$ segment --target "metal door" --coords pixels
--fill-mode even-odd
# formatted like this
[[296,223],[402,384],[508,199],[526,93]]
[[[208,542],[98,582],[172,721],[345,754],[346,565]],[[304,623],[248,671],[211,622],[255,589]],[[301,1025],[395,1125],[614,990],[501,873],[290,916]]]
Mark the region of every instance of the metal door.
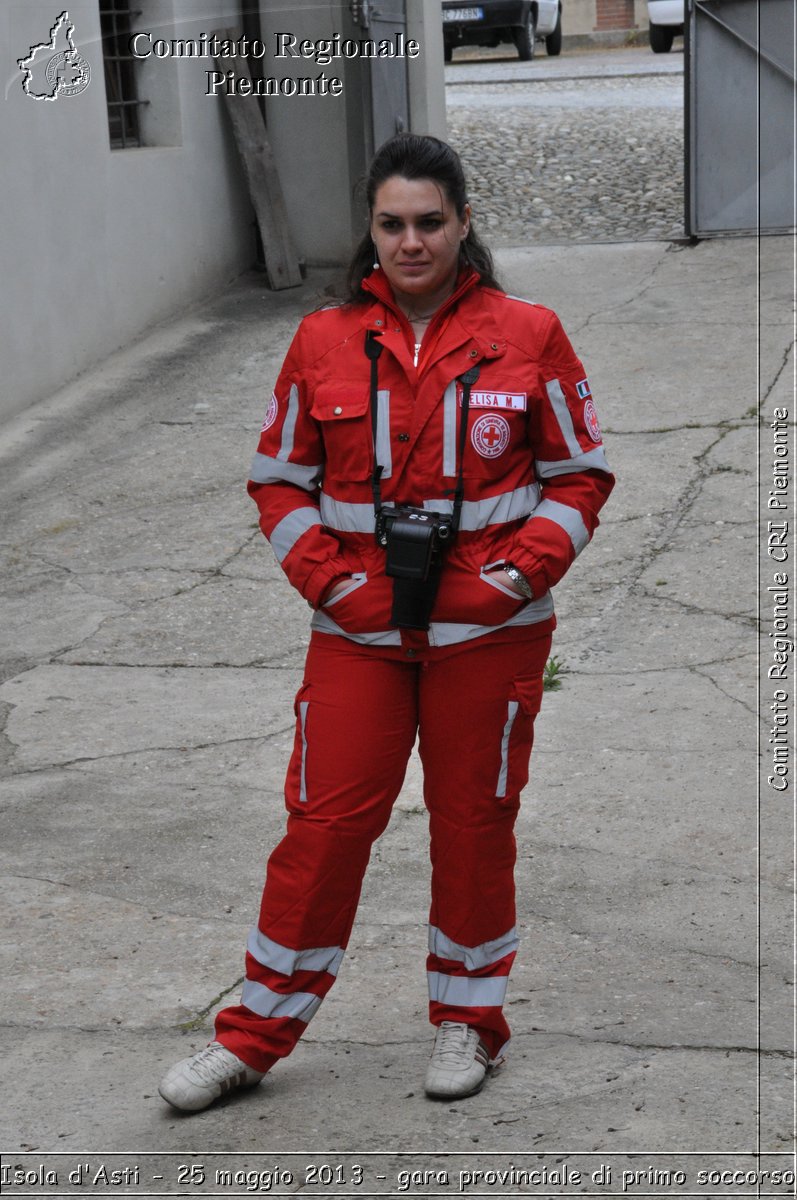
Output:
[[730,233],[784,233],[794,227],[795,118],[794,97],[795,67],[795,5],[788,0],[688,0],[686,35],[686,234],[701,237]]
[[[406,54],[394,57],[374,57],[366,60],[368,68],[366,83],[367,102],[365,111],[370,113],[370,130],[366,130],[366,136],[370,136],[370,144],[367,148],[368,158],[388,138],[409,128],[409,103]],[[403,35],[406,44],[406,0],[361,0],[351,5],[353,19],[359,31],[358,36],[379,43],[385,39],[395,45],[397,35]]]

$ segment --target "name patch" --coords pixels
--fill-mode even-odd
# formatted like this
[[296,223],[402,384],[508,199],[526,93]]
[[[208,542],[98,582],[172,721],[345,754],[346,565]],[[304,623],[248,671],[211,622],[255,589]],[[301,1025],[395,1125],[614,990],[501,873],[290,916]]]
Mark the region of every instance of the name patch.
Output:
[[[502,409],[513,411],[526,411],[527,405],[527,393],[492,392],[486,391],[472,391],[470,397],[470,406],[474,408]],[[460,390],[459,403],[462,404],[462,394]]]

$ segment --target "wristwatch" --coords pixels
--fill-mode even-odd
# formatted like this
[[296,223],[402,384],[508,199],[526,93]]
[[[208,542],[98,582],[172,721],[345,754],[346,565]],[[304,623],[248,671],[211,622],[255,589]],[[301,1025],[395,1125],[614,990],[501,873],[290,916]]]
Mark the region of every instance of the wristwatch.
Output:
[[503,569],[516,586],[521,593],[529,599],[533,599],[533,592],[530,583],[524,574],[512,564],[504,564]]

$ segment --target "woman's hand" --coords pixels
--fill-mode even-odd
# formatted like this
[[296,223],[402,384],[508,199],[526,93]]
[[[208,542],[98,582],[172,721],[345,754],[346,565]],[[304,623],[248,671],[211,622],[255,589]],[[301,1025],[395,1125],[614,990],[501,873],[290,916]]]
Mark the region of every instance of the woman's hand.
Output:
[[514,580],[509,576],[505,570],[498,570],[490,572],[490,576],[499,583],[521,599],[528,599],[522,591],[521,592]]
[[345,576],[337,580],[325,594],[321,603],[321,607],[327,604],[350,585],[351,581],[351,576]]

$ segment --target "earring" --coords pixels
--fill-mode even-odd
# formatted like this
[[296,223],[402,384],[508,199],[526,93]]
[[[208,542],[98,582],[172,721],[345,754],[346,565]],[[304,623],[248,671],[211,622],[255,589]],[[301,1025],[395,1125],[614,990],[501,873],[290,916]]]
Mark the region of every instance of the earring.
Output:
[[378,253],[376,245],[372,240],[373,260],[372,269],[375,270],[380,269],[380,265],[378,257]]

